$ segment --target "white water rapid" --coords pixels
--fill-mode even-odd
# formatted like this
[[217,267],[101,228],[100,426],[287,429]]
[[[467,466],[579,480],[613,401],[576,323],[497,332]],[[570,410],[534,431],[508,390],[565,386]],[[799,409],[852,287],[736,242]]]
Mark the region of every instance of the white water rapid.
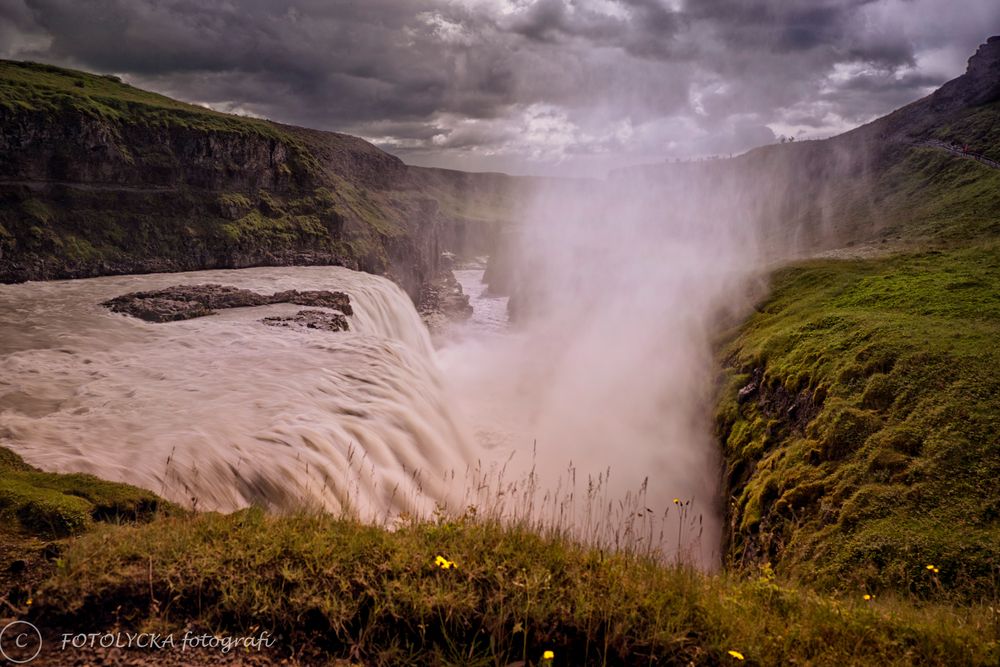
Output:
[[[462,472],[474,457],[445,397],[427,332],[406,294],[386,279],[337,267],[286,267],[130,276],[0,286],[0,442],[44,470],[84,472],[145,487],[186,506],[223,511],[256,504],[282,510],[313,506],[335,511],[349,508],[364,517],[383,516],[391,511],[419,511],[449,495],[449,472]],[[289,304],[221,310],[214,315],[180,322],[157,324],[110,312],[99,303],[127,292],[216,282],[266,293],[292,289],[340,290],[349,294],[354,310],[348,333],[268,326],[259,322],[264,316],[292,314],[303,307]]]

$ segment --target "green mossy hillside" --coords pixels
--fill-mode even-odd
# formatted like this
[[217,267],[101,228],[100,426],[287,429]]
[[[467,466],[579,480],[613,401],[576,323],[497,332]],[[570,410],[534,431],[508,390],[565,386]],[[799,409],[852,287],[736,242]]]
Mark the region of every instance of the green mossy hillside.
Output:
[[832,590],[879,592],[890,588],[929,595],[945,592],[958,598],[996,595],[1000,583],[1000,348],[1000,243],[990,242],[969,247],[925,252],[869,261],[812,261],[780,271],[773,277],[773,292],[723,350],[726,369],[718,416],[728,477],[730,531],[728,559],[737,564],[772,562],[779,572]]
[[[861,189],[861,196],[872,202],[865,213],[872,217],[883,238],[901,241],[911,246],[919,244],[966,244],[977,239],[1000,238],[1000,171],[971,160],[957,157],[941,149],[926,147],[905,148],[897,147],[887,155],[885,164],[868,187]],[[994,110],[993,117],[1000,119]]]
[[1000,101],[993,102],[969,108],[935,129],[933,136],[937,139],[968,147],[971,152],[985,155],[995,160],[1000,160],[1000,124],[996,121],[1000,113]]

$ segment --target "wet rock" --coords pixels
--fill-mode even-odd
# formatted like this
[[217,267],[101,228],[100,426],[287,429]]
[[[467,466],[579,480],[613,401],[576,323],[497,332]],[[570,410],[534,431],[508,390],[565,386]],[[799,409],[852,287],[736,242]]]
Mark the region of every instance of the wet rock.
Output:
[[469,301],[469,296],[463,293],[461,286],[450,270],[438,276],[435,280],[426,282],[421,291],[418,310],[428,329],[433,332],[443,330],[449,322],[466,320],[472,315],[473,309]]
[[757,392],[758,388],[758,382],[754,380],[739,390],[737,400],[739,404],[743,403]]
[[198,302],[156,297],[145,297],[126,304],[107,305],[115,312],[123,312],[146,321],[157,322],[164,322],[188,319],[209,315],[215,312]]
[[764,366],[753,369],[749,383],[739,390],[736,401],[741,405],[755,398],[757,407],[763,415],[770,419],[780,420],[781,424],[799,435],[804,434],[807,426],[820,413],[825,395],[822,391],[812,389],[806,386],[794,391],[789,390],[779,383],[766,382]]
[[334,312],[314,310],[303,310],[290,317],[267,317],[260,321],[270,326],[299,327],[336,332],[349,330],[349,325],[345,316],[338,312]]
[[160,290],[129,293],[101,303],[114,312],[127,314],[147,321],[159,323],[189,319],[210,315],[219,309],[260,306],[283,303],[335,309],[346,315],[353,314],[349,296],[343,292],[319,290],[307,291],[290,290],[268,295],[259,294],[249,290],[216,284],[190,286],[176,286]]
[[352,315],[353,311],[348,294],[341,292],[319,291],[304,291],[290,290],[272,295],[270,303],[280,303],[284,302],[306,306],[330,308],[338,310],[347,315]]

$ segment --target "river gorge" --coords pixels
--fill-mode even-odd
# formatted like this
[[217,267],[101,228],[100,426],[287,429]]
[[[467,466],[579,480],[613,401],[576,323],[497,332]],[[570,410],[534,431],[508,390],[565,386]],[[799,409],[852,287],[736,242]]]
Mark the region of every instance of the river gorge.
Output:
[[[653,233],[643,215],[622,216],[613,237],[592,223],[576,229],[574,244],[553,243],[552,226],[525,226],[523,245],[553,251],[518,296],[533,308],[508,325],[508,299],[483,283],[486,257],[458,265],[453,274],[470,299],[471,315],[431,337],[407,294],[386,278],[339,267],[279,267],[120,276],[0,285],[0,442],[43,470],[86,473],[143,487],[193,510],[229,511],[255,504],[281,513],[313,508],[382,523],[439,512],[482,511],[492,516],[575,531],[587,540],[622,542],[670,526],[657,548],[710,565],[718,560],[718,458],[709,420],[714,365],[709,337],[720,307],[747,300],[746,269],[706,270],[704,236],[675,229]],[[307,311],[289,302],[225,309],[183,321],[147,322],[101,305],[126,294],[215,284],[265,294],[293,290],[336,290],[348,294],[347,332],[296,325],[296,312],[342,315],[329,308]],[[636,239],[644,236],[657,244],[657,252],[637,252]],[[599,273],[588,270],[600,263],[599,255],[617,260]]]

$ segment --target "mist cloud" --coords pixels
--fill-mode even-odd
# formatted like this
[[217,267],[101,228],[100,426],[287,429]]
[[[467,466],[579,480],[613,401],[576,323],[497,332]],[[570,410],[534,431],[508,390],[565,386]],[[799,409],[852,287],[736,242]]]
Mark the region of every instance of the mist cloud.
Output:
[[821,137],[849,128],[922,95],[964,69],[964,61],[1000,22],[1000,6],[991,0],[969,0],[958,13],[946,0],[413,0],[243,0],[238,2],[175,0],[0,0],[0,57],[37,60],[123,75],[131,82],[191,101],[290,123],[355,133],[372,139],[411,162],[477,169],[580,172],[591,168],[688,155],[738,152],[781,134]]

